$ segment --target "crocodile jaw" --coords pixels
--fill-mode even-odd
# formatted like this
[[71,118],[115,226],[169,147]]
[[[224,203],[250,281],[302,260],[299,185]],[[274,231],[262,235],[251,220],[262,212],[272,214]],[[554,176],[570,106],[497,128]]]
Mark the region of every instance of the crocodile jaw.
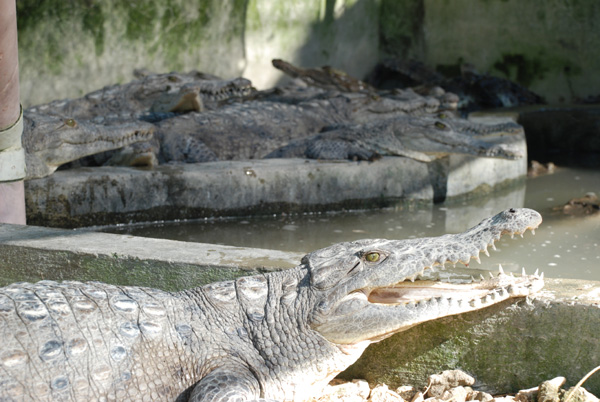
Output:
[[[543,275],[524,275],[518,278],[502,273],[482,282],[463,285],[421,280],[417,280],[425,271],[448,262],[453,263],[460,261],[466,264],[473,258],[479,260],[480,251],[484,251],[503,235],[523,234],[527,230],[534,230],[541,222],[541,216],[532,210],[515,210],[511,209],[483,221],[478,225],[460,234],[428,239],[420,239],[382,243],[378,246],[382,253],[389,253],[379,265],[358,264],[352,269],[361,271],[353,277],[357,285],[353,290],[347,282],[333,288],[327,299],[313,317],[312,327],[328,340],[346,349],[350,346],[377,341],[426,321],[483,308],[510,298],[528,296],[543,288]],[[386,245],[394,246],[401,251],[386,250]],[[416,253],[421,258],[413,258]]]

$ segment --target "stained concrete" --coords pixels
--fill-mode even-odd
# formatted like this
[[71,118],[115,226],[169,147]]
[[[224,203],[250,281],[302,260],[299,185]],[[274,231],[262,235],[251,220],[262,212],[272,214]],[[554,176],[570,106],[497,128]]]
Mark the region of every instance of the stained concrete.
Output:
[[[372,383],[384,382],[391,386],[411,384],[421,386],[425,384],[429,375],[446,369],[459,368],[472,374],[478,381],[474,387],[497,394],[515,391],[533,386],[544,380],[561,375],[572,385],[597,364],[600,358],[600,283],[563,279],[546,280],[546,288],[532,300],[508,301],[486,309],[424,323],[369,347],[358,361],[340,376],[347,378],[365,378]],[[301,255],[297,253],[200,244],[118,235],[0,224],[0,260],[1,284],[25,280],[52,279],[101,280],[109,283],[142,285],[174,290],[193,287],[207,282],[272,270],[292,267],[300,261]],[[600,379],[592,377],[586,384],[586,388],[596,394],[600,391]]]

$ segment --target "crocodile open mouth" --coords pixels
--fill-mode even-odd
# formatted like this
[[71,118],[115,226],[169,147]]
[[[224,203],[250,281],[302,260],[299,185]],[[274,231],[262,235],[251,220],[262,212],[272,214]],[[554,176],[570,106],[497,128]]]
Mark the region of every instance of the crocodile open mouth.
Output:
[[469,256],[458,256],[454,255],[444,258],[438,258],[420,272],[398,283],[388,286],[359,290],[370,303],[389,305],[401,305],[443,300],[460,303],[468,302],[472,307],[495,303],[501,300],[521,296],[527,296],[543,288],[543,274],[536,272],[532,275],[527,275],[524,268],[520,277],[516,277],[511,273],[506,275],[500,265],[498,275],[490,274],[490,278],[486,279],[482,276],[478,282],[473,279],[472,283],[463,284],[429,280],[421,278],[426,270],[432,270],[437,266],[442,266],[447,263],[455,264],[460,262],[467,266],[472,258],[481,263],[479,256],[481,251],[489,257],[488,247],[496,249],[494,243],[504,235],[514,236],[519,234],[522,238],[526,230],[531,230],[533,235],[538,225],[528,227],[521,232],[511,232],[505,231],[499,234],[488,243],[481,245],[481,248]]
[[365,294],[370,303],[393,305],[415,303],[441,298],[459,301],[466,301],[474,305],[483,305],[512,297],[526,296],[542,288],[544,275],[536,272],[532,275],[527,275],[524,271],[520,277],[516,277],[511,274],[506,275],[500,266],[500,272],[496,275],[490,274],[490,278],[475,282],[463,284],[426,280],[404,281],[389,287],[376,288]]

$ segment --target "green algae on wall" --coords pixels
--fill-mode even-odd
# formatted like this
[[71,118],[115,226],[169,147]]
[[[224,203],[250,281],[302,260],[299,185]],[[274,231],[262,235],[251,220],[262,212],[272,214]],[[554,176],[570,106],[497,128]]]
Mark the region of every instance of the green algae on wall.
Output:
[[106,85],[131,81],[133,69],[143,68],[156,72],[198,70],[228,78],[244,75],[260,87],[274,84],[280,75],[271,65],[271,58],[282,58],[307,66],[332,65],[361,77],[373,66],[378,56],[377,35],[379,0],[323,0],[319,2],[300,0],[286,2],[259,0],[133,0],[73,0],[68,2],[48,0],[39,4],[32,0],[18,1],[18,16],[22,103],[27,106],[67,97],[77,97]]
[[596,22],[600,17],[600,2],[586,1],[550,0],[543,2],[526,2],[515,0],[458,0],[448,1],[424,0],[425,8],[424,29],[424,61],[433,66],[456,66],[464,61],[475,65],[479,71],[511,79],[542,95],[550,102],[570,101],[575,97],[600,94],[600,76],[596,73],[600,67],[600,36]]
[[42,2],[24,0],[17,2],[22,103],[27,106],[61,98],[79,96],[106,85],[130,81],[134,68],[145,68],[158,72],[195,69],[227,77],[239,76],[243,68],[244,52],[244,31],[247,0],[222,1],[218,0],[198,0],[194,1],[174,0],[147,0],[125,1],[121,0],[91,1],[74,0],[69,2],[50,0]]

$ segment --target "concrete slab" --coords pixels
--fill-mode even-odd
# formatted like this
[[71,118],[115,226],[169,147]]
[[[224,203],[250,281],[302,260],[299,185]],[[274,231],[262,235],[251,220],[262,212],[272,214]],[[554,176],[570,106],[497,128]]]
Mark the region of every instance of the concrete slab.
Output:
[[155,239],[113,234],[46,228],[41,227],[0,224],[0,286],[19,281],[35,282],[44,279],[60,280],[99,281],[116,284],[155,287],[167,290],[178,290],[198,286],[212,282],[296,266],[304,254],[290,253],[273,250],[256,249]]
[[[498,186],[523,178],[526,173],[525,159],[515,161],[465,156],[449,156],[429,164],[402,157],[386,157],[374,162],[333,161],[329,162],[295,159],[279,159],[248,161],[227,161],[198,164],[164,165],[151,170],[120,167],[87,168],[59,171],[48,177],[26,182],[26,199],[28,223],[41,226],[76,227],[162,220],[191,219],[208,217],[334,210],[391,206],[399,202],[438,202],[450,197],[463,196],[473,192],[488,193]],[[525,152],[526,147],[523,136],[517,136],[509,141],[517,141]]]

